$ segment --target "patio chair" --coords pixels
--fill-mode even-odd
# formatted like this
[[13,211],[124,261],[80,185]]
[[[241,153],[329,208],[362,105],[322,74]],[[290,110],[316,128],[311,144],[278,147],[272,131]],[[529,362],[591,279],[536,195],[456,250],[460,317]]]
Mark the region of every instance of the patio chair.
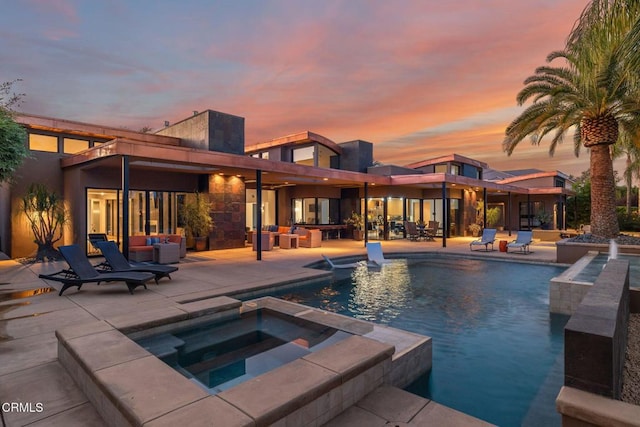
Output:
[[425,239],[429,241],[435,241],[435,237],[437,233],[439,226],[439,222],[437,221],[429,221],[428,226],[424,231],[425,233]]
[[532,231],[519,231],[515,240],[507,244],[507,252],[509,252],[509,248],[518,249],[522,253],[526,254],[530,253],[529,246],[532,242]]
[[367,253],[369,262],[372,262],[378,265],[382,265],[393,261],[385,259],[383,253],[382,248],[380,242],[373,242],[371,243],[367,243]]
[[497,230],[493,229],[485,228],[482,235],[479,239],[473,240],[470,244],[470,250],[473,250],[473,246],[485,246],[485,251],[489,251],[488,247],[490,244],[492,248],[491,251],[494,251],[493,245],[496,238],[496,234]]
[[318,229],[308,229],[298,228],[293,232],[299,235],[299,246],[302,247],[312,248],[317,247],[321,247],[322,236],[322,232]]
[[407,234],[407,238],[412,241],[416,241],[419,239],[420,235],[418,231],[416,223],[414,222],[405,221],[405,229]]
[[68,264],[70,269],[51,274],[40,274],[39,277],[43,279],[61,282],[63,286],[59,293],[59,297],[69,287],[76,286],[79,291],[84,283],[95,283],[99,285],[102,282],[125,282],[131,294],[136,287],[143,286],[146,290],[146,282],[154,278],[153,273],[139,272],[113,272],[101,273],[93,267],[86,256],[78,245],[75,244],[71,245],[58,247],[58,249]]
[[107,267],[99,272],[124,272],[128,271],[145,272],[153,273],[155,276],[155,281],[157,285],[160,278],[167,277],[171,280],[170,273],[177,271],[179,267],[164,265],[131,265],[118,248],[115,242],[109,241],[99,241],[95,243],[105,257],[106,263],[102,264]]

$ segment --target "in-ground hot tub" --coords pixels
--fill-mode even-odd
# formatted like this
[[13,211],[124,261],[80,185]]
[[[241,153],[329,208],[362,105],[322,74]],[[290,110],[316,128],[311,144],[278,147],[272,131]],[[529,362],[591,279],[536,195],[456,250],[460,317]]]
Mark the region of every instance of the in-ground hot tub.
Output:
[[[386,384],[403,387],[431,369],[432,344],[431,338],[268,297],[242,303],[227,297],[217,297],[65,328],[57,331],[59,359],[106,422],[111,425],[173,426],[185,421],[207,424],[214,420],[220,425],[267,425],[277,422],[293,424],[324,424],[381,385]],[[134,341],[183,330],[187,327],[199,327],[212,322],[220,326],[251,312],[269,314],[272,324],[286,327],[270,334],[280,340],[292,330],[290,325],[305,325],[311,329],[286,342],[309,339],[308,343],[298,342],[294,344],[302,348],[320,346],[317,350],[238,384],[231,384],[234,380],[223,381],[211,387],[198,384],[172,368]],[[239,347],[240,352],[254,351],[267,340],[251,339]],[[217,394],[213,395],[207,389],[217,389]],[[232,359],[227,350],[223,357]],[[210,378],[211,368],[205,377]],[[228,342],[222,348],[229,349]]]
[[354,335],[331,327],[288,315],[266,308],[246,312],[236,318],[221,322],[207,322],[201,325],[188,326],[142,338],[135,341],[140,345],[187,378],[195,382],[211,394],[215,394],[350,337]]
[[[578,307],[598,276],[602,271],[611,253],[606,252],[590,251],[576,262],[559,276],[552,278],[550,282],[549,293],[549,311],[552,313],[565,314],[571,315]],[[634,254],[624,254],[616,253],[615,257],[621,259],[629,260],[630,276],[630,285],[632,288],[640,284],[640,255]]]

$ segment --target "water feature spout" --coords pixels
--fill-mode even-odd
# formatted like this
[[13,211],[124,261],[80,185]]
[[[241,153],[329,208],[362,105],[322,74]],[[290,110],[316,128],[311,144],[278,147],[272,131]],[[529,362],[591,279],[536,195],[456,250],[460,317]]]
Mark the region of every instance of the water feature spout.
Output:
[[610,240],[609,255],[607,261],[613,259],[617,259],[618,255],[618,246],[614,239]]

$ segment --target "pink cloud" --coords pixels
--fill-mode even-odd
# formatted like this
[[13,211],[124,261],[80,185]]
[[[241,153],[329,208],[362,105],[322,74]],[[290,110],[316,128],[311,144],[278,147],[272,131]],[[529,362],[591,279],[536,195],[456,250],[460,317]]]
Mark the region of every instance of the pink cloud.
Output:
[[29,2],[35,6],[38,11],[44,14],[54,14],[59,16],[72,23],[78,23],[80,20],[76,9],[72,2],[68,0],[29,0]]
[[[376,158],[401,162],[453,152],[512,164],[531,160],[533,155],[546,161],[547,147],[529,147],[524,142],[509,159],[500,149],[505,127],[514,117],[515,98],[524,81],[551,51],[561,47],[585,0],[525,2],[501,0],[445,2],[388,2],[330,1],[304,4],[297,1],[255,2],[252,10],[215,5],[179,7],[170,18],[130,3],[115,15],[102,5],[100,14],[80,15],[70,0],[31,0],[39,12],[63,17],[66,30],[49,30],[48,37],[59,41],[74,35],[69,24],[110,13],[111,30],[93,45],[82,45],[82,30],[72,45],[55,44],[56,54],[45,63],[57,65],[62,76],[71,68],[80,75],[74,79],[95,78],[96,84],[77,91],[79,96],[95,98],[93,111],[103,111],[102,116],[134,128],[160,125],[166,120],[175,121],[209,108],[245,117],[247,145],[308,129],[338,142],[363,138],[376,144]],[[141,27],[127,26],[126,31],[116,31],[124,16]],[[81,103],[70,98],[64,100],[69,105]],[[76,92],[60,88],[66,97]],[[573,155],[570,147],[561,150]]]

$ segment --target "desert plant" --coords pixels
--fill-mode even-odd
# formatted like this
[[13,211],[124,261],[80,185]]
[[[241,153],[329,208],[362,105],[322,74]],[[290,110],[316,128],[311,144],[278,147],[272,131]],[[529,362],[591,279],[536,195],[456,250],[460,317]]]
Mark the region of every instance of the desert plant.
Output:
[[475,223],[473,223],[469,225],[468,228],[471,233],[473,237],[475,237],[479,236],[480,232],[481,232],[482,228],[479,224]]
[[551,222],[551,216],[547,211],[543,210],[539,210],[535,215],[535,219],[537,220],[541,227],[545,228],[544,227]]
[[493,228],[494,227],[498,224],[501,218],[501,211],[499,207],[495,207],[487,209],[486,216],[486,221],[488,226]]
[[35,261],[56,260],[61,258],[60,253],[54,248],[54,244],[62,238],[63,226],[69,221],[69,215],[64,207],[63,200],[57,193],[51,191],[43,184],[32,183],[28,188],[27,193],[23,196],[20,206],[20,212],[25,215],[33,233],[34,237],[34,242],[38,246]]

